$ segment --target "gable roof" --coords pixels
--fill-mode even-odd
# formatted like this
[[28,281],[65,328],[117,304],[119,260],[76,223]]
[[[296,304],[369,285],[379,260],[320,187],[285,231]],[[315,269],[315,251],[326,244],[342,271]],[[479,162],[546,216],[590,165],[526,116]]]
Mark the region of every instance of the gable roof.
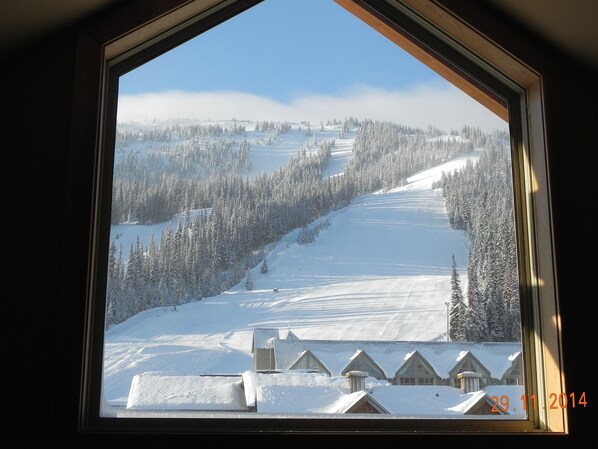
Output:
[[280,331],[280,338],[290,340],[299,340],[299,338],[289,329],[285,329],[287,330]]
[[363,390],[352,393],[346,394],[335,403],[331,405],[330,410],[331,413],[358,413],[361,408],[367,403],[373,410],[380,414],[390,414],[390,412],[367,392]]
[[448,386],[407,386],[394,385],[385,387],[374,387],[370,389],[371,396],[393,414],[413,417],[432,416],[461,416],[467,414],[475,407],[489,399],[485,391],[481,390],[476,392],[466,393],[456,388]]
[[265,374],[247,371],[240,376],[185,376],[148,372],[135,376],[132,383],[126,409],[153,411],[185,410],[202,411],[251,411],[275,414],[362,413],[364,406],[370,410],[379,413],[413,417],[431,416],[438,417],[463,416],[469,414],[476,414],[480,408],[494,405],[489,396],[508,395],[511,407],[508,413],[512,415],[525,416],[522,407],[517,408],[518,401],[525,390],[523,386],[493,386],[481,391],[466,394],[457,388],[445,386],[398,386],[368,378],[365,389],[351,394],[347,379],[343,377],[332,377],[317,373],[297,371]]
[[299,368],[302,361],[307,359],[311,359],[317,366],[313,368],[318,370],[322,373],[326,373],[329,377],[331,374],[330,370],[310,351],[312,350],[306,349],[299,357],[288,369],[293,370]]
[[464,342],[379,341],[363,340],[344,341],[332,340],[283,340],[274,338],[269,342],[275,353],[275,358],[278,369],[288,369],[300,356],[308,348],[330,371],[335,376],[341,375],[349,360],[360,350],[364,350],[377,364],[386,373],[387,377],[392,377],[401,366],[417,351],[430,365],[440,378],[448,378],[451,371],[463,357],[466,352],[471,352],[480,363],[487,368],[493,378],[501,379],[506,370],[511,367],[514,354],[522,350],[521,344],[517,342],[480,343]]
[[522,363],[522,352],[520,351],[518,352],[513,354],[508,358],[511,362],[511,366],[505,370],[501,379],[508,375],[511,375],[513,370],[518,366],[516,365],[521,365]]
[[[462,417],[478,413],[484,407],[492,406],[493,402],[485,391],[466,393],[456,388],[447,386],[405,386],[385,385],[371,386],[365,390],[352,393],[338,382],[340,378],[320,376],[323,381],[315,385],[296,383],[291,385],[279,383],[257,385],[255,392],[255,410],[259,413],[282,414],[339,414],[359,412],[366,403],[373,410],[383,414],[399,415],[405,417]],[[299,380],[306,374],[299,374],[295,379]],[[274,376],[271,374],[260,374],[260,376]],[[496,415],[501,415],[506,413],[500,412]]]
[[378,374],[381,373],[383,377],[388,377],[382,368],[377,364],[373,358],[369,356],[365,350],[361,349],[357,350],[343,370],[341,371],[341,375],[345,375],[349,371],[356,369],[354,365],[360,360],[363,360],[367,364],[371,365],[371,366],[375,372],[371,372],[363,367],[356,368],[367,372],[369,376],[378,377]]
[[[467,350],[468,351],[462,351],[459,355],[457,362],[453,368],[449,371],[449,375],[452,376],[456,375],[459,371],[459,369],[467,360],[471,360],[480,366],[487,371],[492,375],[490,371],[471,351]],[[501,375],[499,378],[502,378],[502,373]]]
[[430,370],[433,375],[438,376],[438,375],[435,371],[434,367],[422,356],[418,350],[415,350],[405,356],[405,361],[397,370],[394,374],[395,377],[404,367],[409,366],[417,360],[420,360],[426,367],[426,368]]

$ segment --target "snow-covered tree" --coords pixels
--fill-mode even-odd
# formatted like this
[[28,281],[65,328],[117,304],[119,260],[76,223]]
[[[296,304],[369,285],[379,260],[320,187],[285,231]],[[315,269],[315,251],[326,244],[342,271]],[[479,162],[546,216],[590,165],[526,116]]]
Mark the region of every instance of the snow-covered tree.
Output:
[[[349,118],[341,122],[335,119],[331,124],[342,125],[342,135],[355,134],[353,156],[342,176],[325,176],[325,170],[335,145],[334,140],[314,139],[309,152],[303,151],[274,172],[257,175],[248,181],[247,174],[251,166],[251,149],[247,139],[237,137],[245,133],[244,125],[236,123],[225,129],[219,124],[159,127],[141,132],[125,129],[117,131],[117,146],[123,150],[129,141],[147,143],[147,152],[126,152],[115,161],[111,220],[115,224],[128,220],[149,224],[169,221],[178,214],[187,213],[184,221],[174,230],[164,231],[159,243],[150,242],[148,247],[134,244],[126,261],[111,249],[107,307],[110,324],[123,321],[141,309],[169,304],[175,307],[180,303],[218,294],[243,280],[246,267],[255,266],[264,257],[260,248],[279,239],[293,229],[301,229],[299,242],[305,244],[313,241],[329,223],[314,225],[314,220],[350,203],[355,196],[401,185],[414,173],[470,151],[471,144],[455,139],[430,139],[431,134],[420,129],[387,122]],[[472,175],[475,166],[466,167],[465,176],[446,175],[442,186],[451,221],[470,234],[479,204],[501,204],[497,198],[479,200],[469,194],[469,190],[498,190],[499,181],[508,187],[501,172],[481,160],[478,165],[491,167],[482,174],[487,183]],[[496,291],[501,292],[507,312],[516,315],[517,289],[505,290],[506,274],[500,274]],[[255,125],[261,133],[284,134],[292,128],[289,123],[264,122]],[[481,299],[487,294],[484,271],[488,265],[482,259],[473,267],[481,280],[478,288]],[[488,234],[501,242],[511,239],[511,233],[499,234],[485,224]],[[488,158],[493,164],[502,160],[498,157]],[[511,277],[508,284],[516,286],[517,279]],[[477,130],[465,129],[465,133],[476,134]],[[512,221],[511,216],[504,216],[502,222]],[[309,133],[317,130],[306,123]],[[487,247],[489,239],[478,239]],[[262,140],[276,139],[265,134]],[[265,258],[260,271],[267,269]],[[497,217],[489,215],[489,219],[499,222]],[[196,216],[187,212],[201,210]],[[488,254],[488,258],[496,258],[496,253]]]
[[246,273],[246,275],[245,286],[247,291],[252,291],[254,287],[251,271],[249,268]]
[[506,337],[508,332],[507,323],[507,311],[501,295],[495,294],[490,294],[486,304],[486,312],[488,327],[488,334],[487,341],[507,341]]
[[[461,132],[485,146],[476,164],[469,162],[461,169],[452,173],[443,174],[440,181],[432,187],[440,187],[446,200],[447,213],[452,227],[464,230],[472,243],[468,265],[468,278],[472,287],[468,288],[468,305],[467,324],[469,331],[476,335],[476,341],[517,341],[521,338],[517,256],[512,178],[512,166],[508,150],[503,144],[505,136],[499,135],[492,138],[482,135],[479,130],[466,127]],[[482,312],[485,320],[485,329],[473,333],[472,328],[482,326],[479,322]],[[479,305],[471,308],[470,296]]]
[[485,309],[485,305],[478,288],[477,277],[469,266],[468,271],[467,306],[465,318],[464,332],[466,341],[479,342],[487,341],[488,336],[487,319]]
[[465,340],[465,323],[466,307],[463,299],[463,295],[455,258],[453,253],[452,258],[451,283],[451,295],[449,321],[449,336],[451,341],[461,341]]
[[265,274],[268,273],[268,266],[267,261],[264,257],[264,259],[262,263],[260,268],[260,272],[261,274]]

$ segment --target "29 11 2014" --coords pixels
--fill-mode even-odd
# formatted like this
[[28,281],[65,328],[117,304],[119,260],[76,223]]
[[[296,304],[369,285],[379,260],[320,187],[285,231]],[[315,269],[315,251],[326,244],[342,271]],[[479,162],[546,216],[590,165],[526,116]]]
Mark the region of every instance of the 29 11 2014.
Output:
[[[579,394],[572,392],[567,394],[563,392],[559,393],[550,393],[548,400],[548,408],[551,409],[584,407],[585,408],[588,404],[585,390]],[[491,411],[495,413],[506,412],[510,409],[511,402],[508,395],[503,395],[499,396],[495,395],[491,397],[493,404]],[[523,411],[530,409],[536,410],[538,407],[537,395],[533,394],[529,395],[524,394],[519,398],[521,402]]]

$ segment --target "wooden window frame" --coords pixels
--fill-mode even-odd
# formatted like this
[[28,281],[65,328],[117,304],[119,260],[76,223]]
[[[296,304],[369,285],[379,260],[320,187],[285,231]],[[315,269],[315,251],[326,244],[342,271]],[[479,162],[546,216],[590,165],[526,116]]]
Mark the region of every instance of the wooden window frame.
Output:
[[127,19],[111,16],[89,26],[78,38],[72,144],[94,150],[94,175],[87,289],[79,428],[81,433],[239,433],[243,434],[292,433],[349,433],[412,434],[415,429],[420,434],[504,434],[537,433],[561,435],[568,433],[566,409],[550,409],[548,402],[551,393],[565,393],[553,236],[541,75],[517,59],[434,0],[334,0],[502,118],[509,121],[513,159],[518,248],[522,289],[522,314],[525,378],[528,395],[536,395],[538,407],[530,411],[528,420],[500,420],[356,419],[352,417],[312,419],[272,419],[256,416],[203,418],[192,413],[173,413],[167,417],[120,418],[104,417],[101,386],[104,322],[106,265],[109,236],[109,217],[118,84],[119,76],[257,4],[262,0],[147,0],[131,2],[123,7]]

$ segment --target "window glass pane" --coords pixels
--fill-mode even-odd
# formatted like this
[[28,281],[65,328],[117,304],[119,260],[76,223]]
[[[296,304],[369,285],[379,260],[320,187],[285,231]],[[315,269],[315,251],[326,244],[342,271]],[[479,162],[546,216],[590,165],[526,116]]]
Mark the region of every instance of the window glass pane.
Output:
[[510,137],[505,123],[363,23],[332,2],[278,0],[263,3],[121,77],[115,151],[106,303],[103,381],[106,416],[127,416],[128,412],[189,410],[208,413],[312,414],[377,413],[395,416],[526,419],[521,397],[525,396]]

